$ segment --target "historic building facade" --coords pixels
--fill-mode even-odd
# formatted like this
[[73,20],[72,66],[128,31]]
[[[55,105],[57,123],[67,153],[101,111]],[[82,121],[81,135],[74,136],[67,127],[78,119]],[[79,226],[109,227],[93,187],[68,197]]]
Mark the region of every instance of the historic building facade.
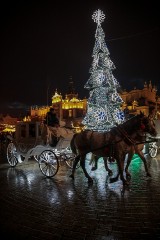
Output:
[[137,114],[141,111],[146,115],[148,116],[150,107],[153,106],[155,107],[157,113],[157,117],[159,117],[160,105],[160,99],[157,95],[157,91],[156,87],[152,85],[151,80],[147,85],[146,81],[144,84],[144,88],[140,90],[135,88],[132,90],[128,92],[126,90],[124,91],[120,94],[124,102],[122,105],[122,109],[128,108],[130,113],[133,114]]
[[[54,107],[56,110],[57,115],[62,122],[63,120],[68,121],[68,120],[81,122],[86,113],[87,105],[87,99],[82,99],[82,100],[78,98],[78,93],[76,93],[74,88],[73,81],[70,81],[69,84],[68,92],[66,94],[64,100],[61,94],[59,94],[57,90],[56,90],[51,99],[51,104],[50,106],[38,107],[31,107],[31,114],[30,119],[34,119],[38,118],[43,119],[45,116],[50,107]],[[129,111],[129,113],[135,115],[141,112],[148,116],[150,107],[153,106],[156,108],[157,112],[157,118],[160,118],[160,99],[157,95],[157,91],[156,87],[152,85],[151,81],[147,84],[145,81],[143,89],[138,89],[134,88],[133,90],[127,92],[126,90],[122,91],[120,94],[124,102],[122,105],[122,109],[123,111],[126,107]]]
[[82,99],[82,100],[78,98],[78,93],[75,92],[74,86],[72,81],[70,81],[69,84],[69,88],[67,93],[66,94],[64,100],[61,94],[59,94],[57,90],[56,90],[51,99],[51,105],[49,106],[40,107],[36,106],[37,107],[31,107],[31,119],[37,118],[38,117],[42,119],[44,118],[46,114],[50,107],[53,107],[56,111],[56,113],[58,117],[61,121],[66,120],[64,121],[80,119],[83,118],[86,112],[87,104],[87,100],[86,98]]
[[[73,81],[70,81],[68,90],[64,99],[60,93],[56,90],[51,99],[51,105],[49,106],[35,107],[31,107],[30,115],[25,117],[22,121],[43,121],[44,118],[50,107],[55,107],[57,115],[61,121],[65,121],[69,125],[72,121],[74,124],[74,126],[79,126],[86,113],[87,107],[87,98],[81,99],[78,98],[78,93],[76,93],[74,88]],[[138,89],[134,88],[133,90],[129,91],[124,90],[120,95],[124,101],[122,105],[122,110],[127,108],[129,111],[129,113],[135,115],[141,112],[148,116],[150,107],[154,106],[156,110],[156,118],[160,119],[160,97],[157,96],[157,91],[156,87],[152,85],[151,81],[148,83],[144,83],[143,89]],[[15,125],[18,120],[17,118],[13,118],[7,115],[8,116],[0,116],[0,123],[1,127],[0,131],[4,129],[4,124]]]

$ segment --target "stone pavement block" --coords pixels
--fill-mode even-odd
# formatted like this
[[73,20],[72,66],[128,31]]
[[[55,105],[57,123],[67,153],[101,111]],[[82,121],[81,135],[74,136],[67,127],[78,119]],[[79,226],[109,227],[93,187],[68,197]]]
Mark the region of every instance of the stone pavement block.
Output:
[[[142,240],[153,239],[155,240],[160,239],[160,220],[159,216],[160,202],[160,190],[159,186],[160,180],[160,158],[159,154],[155,159],[151,159],[150,164],[151,179],[146,178],[143,165],[141,160],[133,160],[130,166],[130,171],[132,176],[129,188],[124,190],[120,179],[115,183],[110,184],[109,178],[102,164],[97,171],[91,172],[88,165],[87,169],[94,179],[93,185],[89,185],[81,169],[76,170],[75,181],[69,178],[71,170],[65,165],[61,165],[56,176],[50,179],[45,177],[41,172],[36,162],[30,161],[26,164],[19,164],[14,168],[9,167],[5,161],[0,163],[0,229],[1,233],[5,234],[5,239],[25,239],[30,240],[34,239],[43,240],[72,240],[76,239],[89,240],[134,240],[138,239]],[[115,174],[116,168],[116,164],[110,166]]]

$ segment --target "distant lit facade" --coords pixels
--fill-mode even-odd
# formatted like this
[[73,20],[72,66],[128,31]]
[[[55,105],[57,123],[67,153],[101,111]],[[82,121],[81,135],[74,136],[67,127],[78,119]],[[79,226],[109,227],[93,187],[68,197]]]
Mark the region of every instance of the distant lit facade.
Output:
[[[69,89],[64,99],[63,98],[61,94],[59,94],[57,90],[55,92],[51,99],[52,99],[52,103],[51,106],[47,106],[41,107],[31,107],[31,116],[30,116],[32,119],[37,117],[44,118],[46,114],[50,107],[54,107],[58,116],[60,120],[74,119],[78,118],[82,119],[85,116],[87,107],[87,99],[81,99],[83,100],[78,99],[78,93],[75,93],[72,80],[69,83]],[[157,95],[156,96],[157,92],[156,86],[152,86],[151,80],[148,85],[145,81],[144,86],[144,88],[140,90],[135,88],[133,90],[129,91],[124,90],[120,95],[124,101],[122,105],[122,109],[123,111],[126,107],[129,109],[130,113],[135,115],[141,112],[139,111],[142,111],[147,117],[149,113],[149,107],[154,105],[157,110],[157,117],[160,118],[160,99]]]
[[52,101],[51,106],[37,107],[39,106],[33,107],[31,107],[31,118],[34,118],[39,117],[43,119],[45,116],[50,107],[53,107],[56,111],[56,113],[59,119],[62,120],[83,118],[86,112],[87,103],[87,99],[86,98],[81,100],[81,99],[78,98],[78,93],[75,93],[75,92],[72,80],[69,83],[69,88],[68,93],[66,93],[64,100],[62,96],[62,95],[58,93],[57,89],[51,99]]
[[149,113],[149,108],[150,106],[154,106],[156,108],[157,112],[157,117],[160,118],[160,99],[157,95],[157,90],[155,86],[152,86],[151,80],[148,85],[145,81],[144,86],[145,87],[141,90],[135,88],[132,90],[128,92],[126,90],[124,91],[120,94],[124,102],[122,105],[122,107],[123,111],[126,107],[129,109],[130,113],[135,114],[135,115],[140,113],[141,110],[147,117]]
[[4,116],[0,116],[0,132],[14,132],[15,130],[15,126],[17,122],[17,118],[9,116],[10,115],[5,115],[7,116],[2,117]]
[[[83,100],[78,99],[78,94],[74,92],[73,83],[72,80],[69,84],[69,89],[65,96],[64,100],[62,96],[56,89],[54,94],[51,99],[51,106],[43,106],[41,107],[37,106],[31,107],[30,116],[24,117],[23,121],[42,121],[51,107],[54,107],[60,120],[64,120],[67,122],[69,119],[75,123],[74,126],[79,126],[84,117],[86,113],[87,105],[87,99],[81,99]],[[157,96],[157,91],[156,87],[152,85],[151,81],[148,83],[150,84],[144,83],[144,88],[140,90],[135,88],[133,90],[129,91],[124,90],[120,95],[124,101],[122,105],[122,111],[127,107],[130,113],[136,115],[142,111],[147,117],[149,113],[149,106],[155,106],[157,113],[156,118],[160,119],[160,97]],[[13,128],[15,128],[15,125],[19,118],[14,118],[8,115],[4,117],[1,113],[0,120],[0,131],[12,131]]]

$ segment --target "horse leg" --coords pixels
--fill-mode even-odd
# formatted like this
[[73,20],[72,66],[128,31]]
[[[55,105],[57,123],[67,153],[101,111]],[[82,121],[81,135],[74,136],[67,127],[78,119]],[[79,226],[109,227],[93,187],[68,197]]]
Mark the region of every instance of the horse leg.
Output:
[[123,174],[124,168],[125,154],[121,156],[122,157],[118,159],[120,160],[116,163],[118,163],[119,172],[121,181],[123,182],[123,186],[128,185],[129,185],[129,182],[125,179]]
[[98,157],[94,155],[94,159],[92,159],[92,162],[94,162],[94,166],[92,166],[91,171],[93,171],[97,170],[98,166],[98,160],[99,158]]
[[80,159],[80,155],[79,155],[75,157],[73,164],[72,172],[70,176],[68,177],[71,177],[74,181],[74,175],[76,168],[77,165]]
[[117,174],[115,177],[110,178],[110,183],[114,183],[114,182],[118,181],[118,180],[120,173],[119,172],[119,168]]
[[87,179],[88,177],[88,182],[93,183],[93,179],[91,178],[86,170],[85,165],[85,159],[86,155],[82,156],[81,157],[80,162],[80,166],[81,166],[86,177]]
[[144,167],[146,172],[146,176],[151,177],[151,175],[148,169],[146,158],[145,159],[144,155],[142,151],[137,151],[137,153],[140,157],[142,160],[144,164]]
[[125,169],[126,174],[126,178],[129,179],[131,178],[131,175],[129,171],[128,170],[130,164],[133,156],[134,154],[134,152],[132,151],[128,153],[127,161]]
[[118,172],[116,177],[110,178],[110,182],[112,183],[118,181],[119,175],[122,182],[123,182],[123,186],[128,185],[129,185],[129,183],[124,177],[123,172],[124,168],[124,164],[125,154],[124,156],[118,157],[116,157],[117,164],[118,168]]
[[[107,161],[107,157],[103,157],[104,163],[105,168],[109,175],[110,177],[113,173],[111,169],[109,169]],[[91,169],[91,171],[93,171],[97,170],[98,166],[98,161],[99,157],[95,156],[94,159],[94,165]]]
[[112,171],[108,166],[107,160],[108,158],[107,157],[103,157],[104,163],[105,168],[108,173],[109,177],[110,176],[114,173]]
[[119,158],[116,157],[117,167],[117,175],[114,177],[110,178],[110,183],[114,183],[114,182],[118,181],[120,173],[119,168],[120,170],[119,162]]

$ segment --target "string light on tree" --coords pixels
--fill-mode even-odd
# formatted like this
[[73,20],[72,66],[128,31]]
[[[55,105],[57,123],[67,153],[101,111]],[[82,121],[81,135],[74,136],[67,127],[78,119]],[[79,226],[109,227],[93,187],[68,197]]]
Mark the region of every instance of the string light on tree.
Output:
[[116,123],[121,124],[124,120],[124,114],[120,108],[123,101],[118,93],[118,89],[120,86],[118,82],[113,75],[112,72],[115,68],[114,64],[111,60],[109,51],[105,42],[105,35],[101,25],[105,18],[105,14],[99,9],[93,13],[92,18],[97,25],[95,36],[95,44],[93,49],[93,53],[92,55],[93,59],[91,67],[89,71],[90,77],[84,87],[89,90],[89,96],[87,106],[87,112],[82,122],[85,126],[86,130],[87,129],[98,131],[109,131],[113,127],[114,127]]

